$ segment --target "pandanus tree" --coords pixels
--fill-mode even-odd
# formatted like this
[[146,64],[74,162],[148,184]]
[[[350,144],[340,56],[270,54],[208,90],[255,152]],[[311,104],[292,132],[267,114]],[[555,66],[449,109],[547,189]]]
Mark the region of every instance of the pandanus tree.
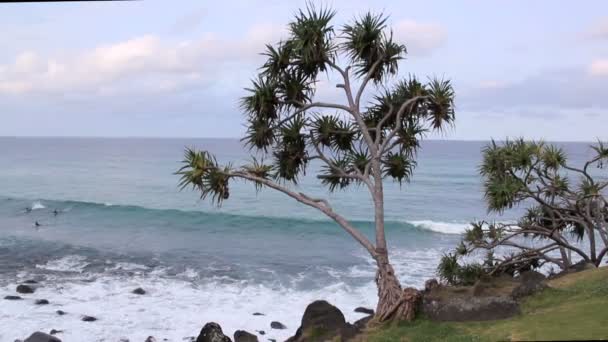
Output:
[[[192,186],[205,198],[210,197],[218,206],[229,197],[229,185],[232,180],[240,179],[252,182],[256,189],[268,188],[281,192],[299,202],[319,210],[334,221],[363,247],[375,261],[377,268],[378,301],[376,313],[381,320],[406,316],[403,290],[390,262],[385,233],[383,182],[392,180],[400,183],[409,181],[415,166],[416,152],[425,133],[444,128],[454,122],[454,92],[449,80],[431,79],[423,83],[413,76],[398,80],[399,65],[406,53],[406,47],[395,41],[387,26],[387,17],[368,13],[339,28],[333,26],[334,11],[318,9],[309,4],[306,9],[298,11],[288,26],[288,38],[274,45],[267,45],[263,54],[267,59],[240,102],[247,121],[247,130],[243,140],[246,145],[270,159],[269,163],[254,157],[250,164],[239,167],[219,165],[214,156],[206,151],[186,149],[183,167],[178,171],[182,187]],[[315,198],[297,189],[297,184],[312,160],[318,160],[322,166],[316,170],[318,179],[330,192],[358,185],[369,191],[374,205],[375,238],[368,237],[332,208],[327,199]],[[315,94],[320,78],[330,75],[339,77],[337,86],[344,99],[338,103],[320,101]]]
[[[455,259],[457,255],[465,255],[475,250],[485,250],[489,252],[485,265],[490,273],[509,273],[540,267],[547,264],[562,270],[570,268],[575,258],[599,266],[608,252],[608,202],[606,198],[608,186],[608,177],[601,172],[593,173],[592,168],[602,170],[608,159],[608,148],[601,141],[592,147],[593,154],[582,166],[572,165],[561,148],[545,143],[519,140],[508,140],[501,144],[492,141],[484,150],[480,173],[484,180],[485,197],[489,211],[501,213],[516,206],[524,206],[525,214],[515,223],[485,222],[474,223],[464,236],[463,242],[454,254],[444,257],[444,263]],[[494,252],[498,249],[503,249],[502,256]]]

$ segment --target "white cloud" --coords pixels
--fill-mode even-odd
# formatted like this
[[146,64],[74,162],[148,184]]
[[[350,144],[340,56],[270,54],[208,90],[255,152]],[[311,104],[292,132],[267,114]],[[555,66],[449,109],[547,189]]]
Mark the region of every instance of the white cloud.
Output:
[[272,43],[278,40],[284,31],[273,26],[254,26],[241,38],[229,40],[214,34],[207,33],[197,39],[185,41],[174,41],[166,40],[154,35],[147,35],[112,44],[101,45],[91,50],[80,51],[69,57],[44,57],[32,51],[25,52],[16,56],[13,63],[0,66],[0,94],[5,93],[16,95],[33,92],[51,92],[90,91],[95,94],[105,94],[114,92],[121,85],[126,86],[136,84],[145,88],[169,91],[177,88],[180,84],[213,78],[218,72],[236,72],[234,68],[226,68],[227,63],[249,63],[258,59],[265,43]]
[[590,38],[592,39],[603,40],[608,40],[608,17],[604,17],[596,23],[587,31],[585,35]]
[[591,63],[588,69],[589,74],[593,76],[608,76],[608,59],[597,59]]
[[409,54],[416,55],[426,55],[430,53],[435,49],[443,45],[447,38],[447,31],[440,25],[432,23],[422,23],[411,20],[403,20],[396,23],[393,27],[395,38],[406,45]]

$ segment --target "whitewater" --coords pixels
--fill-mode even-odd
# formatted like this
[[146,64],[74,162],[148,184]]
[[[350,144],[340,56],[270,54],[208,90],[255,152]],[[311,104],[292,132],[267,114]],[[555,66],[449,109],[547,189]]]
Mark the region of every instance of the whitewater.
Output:
[[[0,287],[0,296],[14,295],[17,284],[33,278],[42,284],[34,294],[25,294],[22,301],[2,301],[0,308],[0,342],[22,339],[35,331],[63,330],[63,341],[142,341],[149,336],[176,342],[197,334],[207,321],[218,322],[230,336],[237,328],[281,341],[294,334],[307,303],[323,298],[340,308],[351,323],[363,316],[353,311],[357,306],[375,308],[374,263],[348,235],[317,212],[269,190],[258,193],[250,184],[234,183],[230,198],[220,209],[198,199],[198,194],[178,189],[175,175],[184,145],[213,150],[221,162],[246,162],[249,156],[236,139],[146,139],[0,138]],[[480,219],[512,220],[514,216],[493,216],[486,213],[477,167],[484,142],[452,142],[430,141],[423,144],[412,183],[386,185],[386,225],[392,261],[403,285],[421,287],[425,280],[435,276],[435,269],[440,256],[455,246],[469,222]],[[334,208],[370,237],[373,233],[369,198],[362,187],[329,195],[314,176],[315,164],[299,182],[299,190],[330,200]],[[565,144],[568,154],[583,159],[587,154],[586,144]],[[284,330],[270,329],[270,321],[280,321],[288,327]],[[81,322],[82,315],[96,316],[96,322]],[[145,296],[130,293],[139,286],[146,290]],[[33,305],[36,299],[48,299],[49,305]],[[55,314],[60,309],[67,315]]]

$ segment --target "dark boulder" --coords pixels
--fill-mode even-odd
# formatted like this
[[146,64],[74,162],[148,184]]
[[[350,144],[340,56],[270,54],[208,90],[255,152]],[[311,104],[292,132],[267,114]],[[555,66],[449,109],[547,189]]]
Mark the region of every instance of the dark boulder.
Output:
[[361,313],[369,315],[374,315],[374,310],[372,309],[361,307],[357,307],[354,311],[354,312]]
[[346,322],[343,314],[339,309],[325,301],[319,300],[308,305],[301,320],[301,325],[294,336],[287,340],[291,342],[320,341],[329,340],[334,338],[338,338],[342,341],[346,341],[358,334],[356,327]]
[[230,338],[223,334],[221,326],[219,324],[212,322],[208,322],[210,323],[205,324],[195,342],[232,342]]
[[17,286],[16,291],[19,293],[26,294],[30,294],[35,292],[35,288],[31,286],[22,284]]
[[40,300],[36,300],[35,303],[37,305],[48,305],[49,303],[49,301],[45,299],[38,299]]
[[430,320],[437,321],[479,321],[503,319],[515,316],[519,313],[519,306],[517,302],[508,296],[493,296],[484,297],[462,296],[441,297],[423,296],[421,307],[422,313],[426,315]]
[[29,337],[24,340],[24,342],[61,342],[61,340],[57,337],[40,332],[35,332]]
[[533,294],[542,290],[546,288],[547,286],[545,281],[546,279],[544,275],[538,272],[534,271],[527,271],[522,273],[519,277],[520,283],[517,287],[515,287],[511,293],[511,296],[516,299],[519,299]]
[[353,324],[356,329],[360,331],[365,329],[366,328],[368,323],[373,319],[373,316],[371,315],[364,317],[354,322]]
[[272,321],[270,324],[270,326],[273,330],[274,329],[282,330],[288,328],[285,325],[280,322],[276,321]]
[[61,316],[66,314],[67,313],[61,310],[57,310],[56,313]]
[[97,320],[98,319],[92,316],[86,316],[86,315],[82,317],[81,320],[85,322],[93,322]]
[[425,292],[429,292],[439,287],[440,285],[436,278],[435,280],[433,277],[433,279],[429,279],[425,281]]
[[4,297],[5,300],[21,300],[23,299],[19,296],[9,295]]
[[234,342],[258,342],[258,337],[246,331],[241,330],[237,330],[234,334]]
[[255,316],[265,316],[265,314],[258,312],[256,312],[251,315]]
[[157,340],[152,336],[148,336],[144,342],[156,342]]
[[262,330],[257,330],[256,332],[261,335],[262,335],[262,336],[266,334],[266,332]]
[[141,288],[137,288],[132,291],[133,294],[142,295],[146,294],[146,291],[140,287]]
[[24,284],[37,284],[39,283],[35,280],[30,280],[32,279],[28,280],[27,280],[22,283]]
[[61,333],[63,333],[63,331],[61,330],[52,329],[50,332],[50,335],[55,335]]

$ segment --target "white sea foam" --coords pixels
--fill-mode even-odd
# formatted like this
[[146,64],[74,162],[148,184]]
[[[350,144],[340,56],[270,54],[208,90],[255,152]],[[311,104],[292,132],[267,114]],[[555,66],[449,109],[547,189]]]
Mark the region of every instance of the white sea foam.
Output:
[[77,255],[70,255],[57,259],[51,260],[44,264],[37,264],[36,268],[52,271],[61,272],[76,272],[80,273],[83,272],[84,268],[90,264],[86,261],[86,257],[81,256]]
[[[245,280],[236,281],[225,276],[205,278],[203,283],[194,283],[187,278],[197,278],[198,272],[193,269],[186,269],[178,278],[166,276],[166,269],[161,268],[145,273],[136,272],[134,276],[128,277],[106,274],[90,282],[93,276],[82,270],[88,265],[86,258],[74,255],[50,261],[36,268],[54,271],[78,271],[75,278],[68,273],[56,275],[36,291],[35,295],[24,295],[24,301],[4,301],[0,307],[0,341],[11,341],[25,338],[35,330],[47,331],[53,328],[63,330],[62,339],[66,341],[114,341],[124,337],[132,341],[143,341],[150,335],[170,341],[181,342],[184,337],[196,336],[205,323],[211,321],[219,323],[227,335],[231,335],[237,330],[242,329],[254,333],[258,330],[264,330],[267,334],[259,337],[261,341],[270,338],[282,341],[295,333],[306,306],[314,300],[324,299],[340,308],[351,323],[364,316],[353,311],[357,306],[374,307],[376,303],[376,288],[373,280],[375,269],[373,260],[361,254],[357,254],[361,261],[357,266],[342,270],[325,269],[331,276],[333,283],[315,289],[301,290],[297,283],[310,279],[311,274],[304,272],[297,275],[289,287],[264,285]],[[392,260],[396,271],[404,286],[422,287],[425,279],[432,277],[441,250],[437,248],[422,250],[392,250]],[[270,322],[275,320],[284,323],[289,329],[275,330],[270,328]],[[12,293],[17,284],[13,282],[4,287],[0,287],[0,293]],[[119,269],[141,269],[142,265],[121,263]],[[82,315],[96,316],[99,321],[87,323],[80,320]],[[345,278],[359,277],[362,282],[358,285],[346,284]],[[40,298],[48,299],[51,304],[44,306],[34,305],[33,301]],[[141,297],[130,292],[137,287],[142,287],[148,292]],[[69,313],[60,317],[54,312],[59,309]],[[262,312],[266,316],[252,316],[253,312]],[[28,278],[28,274],[19,274],[20,279]]]
[[40,201],[37,201],[33,203],[31,209],[34,210],[43,209],[47,207],[43,205]]
[[459,234],[464,233],[465,230],[470,227],[470,223],[443,222],[434,221],[428,220],[421,220],[417,221],[408,221],[413,225],[420,228],[437,232],[445,234]]
[[[0,341],[22,339],[37,330],[47,331],[52,328],[63,330],[62,339],[69,341],[90,341],[128,339],[132,341],[143,341],[149,335],[178,342],[189,336],[196,336],[206,322],[213,321],[220,323],[226,334],[232,335],[235,330],[243,329],[253,333],[257,330],[263,330],[267,333],[259,338],[283,340],[294,334],[306,305],[317,299],[325,299],[342,309],[348,320],[353,321],[363,316],[352,311],[360,305],[374,307],[375,288],[371,281],[368,286],[351,288],[339,282],[319,290],[297,291],[283,288],[273,289],[260,285],[208,283],[204,285],[196,286],[189,282],[172,279],[116,278],[104,277],[90,283],[85,282],[56,285],[46,285],[37,290],[35,296],[26,296],[24,301],[5,301],[0,308]],[[283,330],[269,329],[272,320],[282,321],[289,329]],[[34,298],[47,298],[51,304],[44,306],[33,305]],[[97,322],[89,323],[80,321],[82,314],[99,318]],[[130,294],[131,290],[140,286],[148,292],[141,296]],[[16,283],[0,289],[6,293],[12,292]],[[59,309],[69,314],[60,317],[54,312]],[[252,316],[253,312],[263,312],[266,316]]]

